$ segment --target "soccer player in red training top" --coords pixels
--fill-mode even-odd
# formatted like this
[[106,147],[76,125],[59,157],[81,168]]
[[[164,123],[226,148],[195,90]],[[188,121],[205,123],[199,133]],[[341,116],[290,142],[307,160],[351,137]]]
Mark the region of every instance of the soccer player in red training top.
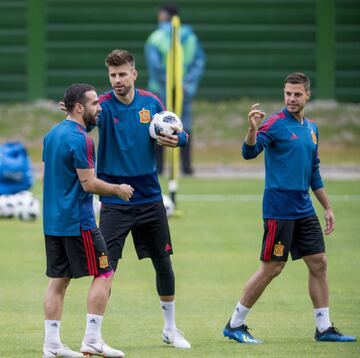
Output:
[[308,192],[309,186],[325,211],[325,236],[334,230],[335,218],[320,175],[318,152],[318,130],[316,124],[304,117],[304,108],[310,97],[310,80],[304,73],[293,73],[286,76],[284,91],[285,109],[269,117],[260,125],[265,114],[258,109],[257,104],[253,105],[248,117],[249,126],[242,152],[245,159],[253,159],[265,149],[265,168],[266,172],[263,202],[264,233],[262,245],[260,267],[245,285],[243,294],[223,332],[225,336],[242,343],[260,343],[249,332],[245,320],[247,315],[272,279],[280,274],[286,263],[290,251],[293,260],[302,258],[309,269],[309,292],[313,304],[316,326],[315,341],[330,341],[347,342],[354,341],[356,337],[344,335],[332,325],[329,316],[329,306],[327,272],[327,261],[322,231]]
[[43,149],[44,175],[44,184],[43,223],[45,238],[47,269],[46,274],[50,278],[44,302],[45,322],[45,340],[43,350],[43,358],[60,357],[83,357],[83,354],[73,351],[61,342],[60,335],[61,318],[65,293],[71,279],[86,276],[94,276],[87,298],[87,325],[80,351],[87,355],[93,355],[107,357],[124,357],[124,353],[110,347],[102,341],[101,330],[102,321],[109,295],[113,271],[108,259],[108,253],[104,239],[96,225],[93,207],[93,193],[101,195],[115,195],[125,201],[130,200],[134,189],[128,184],[110,184],[96,178],[94,174],[95,158],[93,141],[86,133],[87,128],[96,123],[96,118],[101,109],[97,95],[93,86],[86,84],[74,84],[65,91],[64,102],[68,115],[66,119],[51,129],[44,138]]
[[[102,111],[98,118],[99,141],[97,174],[99,178],[109,183],[126,183],[134,187],[134,194],[129,201],[125,201],[115,196],[101,197],[102,205],[100,216],[100,229],[105,239],[109,252],[109,256],[112,267],[115,271],[121,257],[126,238],[131,231],[137,253],[139,259],[150,257],[156,273],[156,286],[160,299],[160,303],[163,314],[164,324],[162,335],[163,340],[177,348],[191,348],[190,344],[184,337],[181,331],[177,329],[175,322],[175,281],[170,256],[172,252],[172,246],[166,212],[162,199],[161,190],[156,170],[155,151],[156,141],[149,136],[149,126],[151,118],[154,114],[163,111],[164,107],[158,98],[150,92],[135,88],[135,82],[137,75],[134,58],[129,52],[122,50],[114,50],[107,57],[105,62],[108,69],[109,78],[112,90],[100,97]],[[160,135],[157,144],[173,147],[186,145],[187,139],[187,132],[176,129],[176,135]]]

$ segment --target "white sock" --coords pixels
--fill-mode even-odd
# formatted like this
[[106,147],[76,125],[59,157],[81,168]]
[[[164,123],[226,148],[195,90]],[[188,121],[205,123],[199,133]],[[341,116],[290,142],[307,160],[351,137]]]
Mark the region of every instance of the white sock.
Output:
[[245,323],[245,321],[246,317],[250,310],[250,309],[244,306],[239,302],[238,303],[235,308],[230,321],[230,326],[233,327],[231,328],[240,326]]
[[164,323],[164,329],[176,329],[175,318],[175,301],[169,302],[160,301],[160,303],[163,315]]
[[331,326],[331,324],[329,316],[329,308],[327,307],[323,307],[325,308],[318,308],[314,309],[314,316],[316,323],[317,329],[321,332],[325,331],[327,329]]
[[60,333],[60,331],[61,321],[55,320],[45,320],[44,323],[45,333],[44,342],[45,340],[45,345],[49,344],[54,345],[61,344]]
[[87,314],[87,321],[85,335],[85,339],[93,341],[96,341],[102,337],[101,332],[102,323],[103,319],[103,316],[94,314]]

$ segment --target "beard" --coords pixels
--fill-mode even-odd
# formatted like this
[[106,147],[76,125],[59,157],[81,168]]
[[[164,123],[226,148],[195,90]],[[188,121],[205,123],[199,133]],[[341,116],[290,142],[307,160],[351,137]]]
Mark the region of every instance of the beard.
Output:
[[96,121],[98,113],[94,114],[92,114],[87,111],[86,110],[83,116],[83,119],[85,123],[87,129],[91,127],[96,125]]

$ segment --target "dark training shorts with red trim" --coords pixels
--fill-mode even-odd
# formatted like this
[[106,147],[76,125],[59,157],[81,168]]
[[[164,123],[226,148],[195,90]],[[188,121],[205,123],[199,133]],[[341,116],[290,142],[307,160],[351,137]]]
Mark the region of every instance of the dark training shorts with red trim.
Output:
[[70,278],[77,278],[85,276],[96,276],[108,273],[113,271],[108,259],[108,251],[103,237],[98,227],[90,230],[81,231],[81,236],[53,236],[45,235],[45,240],[47,267],[46,274],[48,277],[55,278],[65,277]]
[[170,232],[166,212],[163,201],[159,201],[150,203],[133,205],[121,204],[108,204],[102,203],[100,214],[100,229],[105,239],[109,252],[110,264],[115,271],[119,260],[122,256],[122,253],[125,243],[126,238],[131,231],[136,251],[139,259],[150,257],[162,257],[167,256],[173,253]]
[[269,219],[264,219],[264,234],[260,259],[263,261],[268,261],[272,260],[279,261],[287,261],[289,253],[290,252],[293,260],[299,259],[306,256],[325,252],[325,245],[322,231],[317,215],[308,217],[291,220]]

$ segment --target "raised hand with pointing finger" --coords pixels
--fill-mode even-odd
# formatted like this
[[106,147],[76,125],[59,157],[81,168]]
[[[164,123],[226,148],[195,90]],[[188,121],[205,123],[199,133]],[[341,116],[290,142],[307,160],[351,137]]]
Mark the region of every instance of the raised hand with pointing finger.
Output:
[[248,115],[249,129],[253,130],[257,130],[262,120],[265,116],[265,112],[264,112],[257,108],[259,105],[259,103],[258,103],[251,105],[251,110]]
[[251,105],[251,109],[248,115],[249,128],[248,133],[245,139],[246,144],[252,146],[256,144],[256,132],[259,127],[262,120],[265,116],[265,113],[256,107],[260,105],[258,103]]

